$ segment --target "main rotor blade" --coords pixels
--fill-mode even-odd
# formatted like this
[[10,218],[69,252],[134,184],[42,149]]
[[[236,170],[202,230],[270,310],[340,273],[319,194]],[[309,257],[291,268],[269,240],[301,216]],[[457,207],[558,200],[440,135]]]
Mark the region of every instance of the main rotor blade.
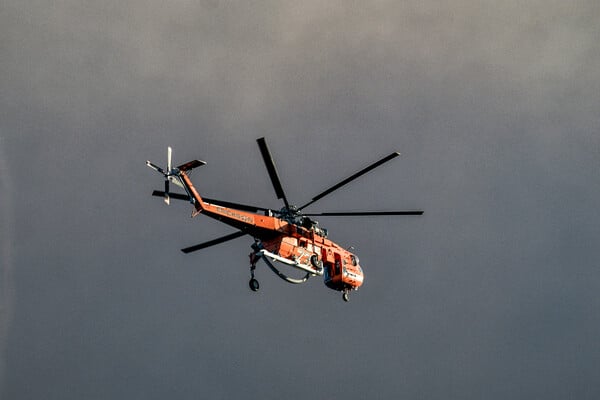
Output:
[[375,168],[383,164],[400,155],[397,151],[374,163],[356,173],[312,198],[312,200],[306,204],[298,208],[298,210],[302,210],[313,203],[350,182],[363,175]]
[[[270,210],[262,207],[253,206],[239,203],[231,202],[209,198],[204,197],[203,200],[207,203],[235,209],[240,210],[256,213],[260,211],[265,212]],[[171,199],[173,199],[189,201],[190,200],[189,196],[185,194],[173,193],[169,193]],[[153,190],[152,196],[160,197],[164,197],[164,191]]]
[[269,209],[260,207],[225,201],[214,199],[206,198],[202,199],[207,203],[221,206],[250,212],[255,213],[259,211],[269,211]]
[[168,177],[166,177],[164,183],[164,202],[168,205],[170,204],[169,185],[169,181]]
[[237,238],[245,235],[244,232],[239,231],[234,233],[206,242],[192,246],[180,250],[186,254],[188,253],[206,248],[215,245]]
[[258,145],[266,167],[270,177],[273,186],[277,195],[278,199],[283,199],[285,204],[286,208],[289,208],[289,204],[286,197],[281,184],[274,162],[265,140],[265,137],[257,139]]
[[369,216],[404,215],[423,215],[424,211],[387,211],[349,212],[334,212],[312,213],[307,213],[302,215],[309,216]]

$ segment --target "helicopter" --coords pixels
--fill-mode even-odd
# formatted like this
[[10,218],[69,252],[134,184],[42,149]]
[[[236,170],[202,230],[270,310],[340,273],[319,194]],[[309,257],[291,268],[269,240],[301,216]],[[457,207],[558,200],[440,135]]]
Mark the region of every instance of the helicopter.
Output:
[[[311,200],[299,207],[290,204],[285,194],[272,156],[264,137],[257,139],[257,143],[277,198],[283,201],[283,207],[278,210],[203,197],[199,193],[190,179],[191,171],[207,163],[196,159],[175,167],[172,166],[172,148],[167,148],[167,167],[164,169],[146,160],[146,165],[164,176],[164,191],[154,190],[152,195],[163,198],[168,206],[171,199],[184,200],[189,202],[193,205],[192,217],[202,214],[224,223],[236,229],[233,233],[205,242],[181,249],[185,253],[189,253],[232,240],[247,235],[253,238],[252,251],[249,255],[250,261],[250,273],[249,288],[255,292],[259,290],[259,283],[255,276],[256,265],[261,260],[281,279],[292,284],[303,284],[312,276],[322,276],[326,287],[341,292],[344,301],[349,301],[350,290],[357,290],[364,283],[364,273],[357,255],[329,239],[327,229],[320,227],[319,222],[309,217],[322,216],[340,217],[347,216],[374,216],[423,215],[424,211],[375,211],[307,213],[302,211],[317,201],[368,172],[397,157],[400,153],[394,152],[371,164],[313,197]],[[298,278],[290,277],[275,266],[275,261],[303,272],[305,276]],[[170,188],[171,182],[183,189],[185,193],[171,193]]]

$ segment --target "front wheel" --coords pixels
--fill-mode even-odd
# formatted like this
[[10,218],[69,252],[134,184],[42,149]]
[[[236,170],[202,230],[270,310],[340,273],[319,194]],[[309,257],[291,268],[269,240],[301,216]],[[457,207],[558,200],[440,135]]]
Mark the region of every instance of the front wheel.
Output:
[[349,295],[347,291],[344,291],[344,292],[342,296],[343,300],[346,302],[350,301],[349,300]]
[[259,289],[259,283],[255,278],[251,278],[249,282],[249,286],[252,291],[257,292]]
[[312,265],[319,271],[323,268],[323,262],[317,258],[319,257],[315,254],[311,256],[310,260]]

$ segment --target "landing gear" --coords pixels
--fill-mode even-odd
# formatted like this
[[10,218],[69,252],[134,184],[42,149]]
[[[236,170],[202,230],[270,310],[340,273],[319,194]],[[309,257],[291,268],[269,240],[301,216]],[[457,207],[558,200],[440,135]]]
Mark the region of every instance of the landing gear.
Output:
[[349,300],[349,293],[348,289],[344,289],[342,296],[343,300],[346,302],[350,301]]
[[255,277],[256,261],[257,263],[258,259],[254,253],[250,253],[250,259],[251,267],[250,265],[251,278],[249,282],[249,286],[250,288],[253,292],[257,292],[258,291],[260,286],[258,281]]
[[323,263],[320,259],[319,261],[318,255],[314,254],[315,255],[312,255],[310,259],[311,263],[319,272],[322,271],[323,267]]

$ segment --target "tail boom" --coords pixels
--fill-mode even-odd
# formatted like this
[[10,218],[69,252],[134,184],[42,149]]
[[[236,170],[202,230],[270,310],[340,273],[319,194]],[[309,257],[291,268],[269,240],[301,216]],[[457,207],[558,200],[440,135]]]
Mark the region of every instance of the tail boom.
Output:
[[278,232],[285,232],[290,228],[288,223],[272,216],[259,214],[215,204],[209,202],[205,202],[194,186],[188,174],[184,171],[180,171],[179,175],[189,194],[193,199],[193,204],[195,209],[192,215],[195,216],[201,213],[207,216],[227,224],[255,237],[263,237],[267,238],[278,234]]
[[188,194],[192,197],[195,210],[194,216],[202,212],[204,209],[203,205],[205,204],[202,198],[194,186],[190,179],[188,175],[182,167],[186,167],[193,162],[189,162],[178,167],[180,171],[178,175],[181,179]]
[[[173,198],[190,200],[194,208],[192,218],[200,213],[236,228],[244,233],[263,239],[268,239],[290,230],[292,226],[287,222],[273,216],[269,213],[261,214],[244,209],[245,205],[240,209],[236,208],[234,203],[223,202],[214,204],[209,200],[205,201],[195,187],[190,178],[189,171],[206,164],[203,160],[192,160],[172,169],[170,165],[170,147],[168,153],[168,166],[166,171],[148,161],[147,165],[163,175],[166,183],[164,192],[155,191],[153,195],[162,195],[169,200],[168,183],[172,182],[184,188],[187,195],[173,194]],[[268,211],[266,208],[261,210]]]

